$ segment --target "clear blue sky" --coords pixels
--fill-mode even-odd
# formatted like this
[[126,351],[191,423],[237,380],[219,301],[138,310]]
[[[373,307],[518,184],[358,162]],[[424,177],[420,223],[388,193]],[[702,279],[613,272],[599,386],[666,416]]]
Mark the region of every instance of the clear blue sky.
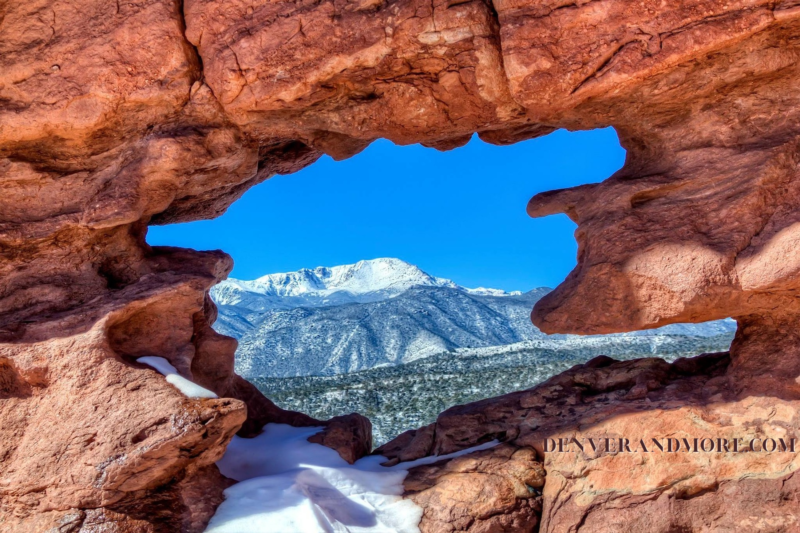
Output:
[[601,181],[623,166],[625,154],[612,128],[585,132],[558,131],[546,137],[502,147],[485,144],[476,137],[465,147],[443,153],[417,145],[400,147],[382,139],[348,160],[336,162],[326,156],[313,165],[293,175],[275,177],[251,189],[222,216],[213,220],[149,228],[148,243],[206,250],[223,249],[236,261],[232,277],[251,280],[264,274],[351,263],[367,258],[396,257],[415,264],[432,275],[449,278],[464,286],[520,290],[557,285],[575,265],[576,247],[573,235],[575,225],[564,215],[531,220],[524,211],[528,199],[537,192]]

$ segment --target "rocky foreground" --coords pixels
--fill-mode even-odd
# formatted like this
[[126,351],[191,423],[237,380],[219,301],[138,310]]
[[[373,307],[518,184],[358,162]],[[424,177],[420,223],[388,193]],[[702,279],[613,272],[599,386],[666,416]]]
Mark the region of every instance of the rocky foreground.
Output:
[[[502,446],[410,472],[405,485],[408,497],[423,508],[422,531],[766,531],[798,531],[797,451],[576,454],[545,449],[546,439],[575,436],[753,439],[789,442],[797,436],[800,383],[798,208],[800,201],[800,7],[795,0],[556,1],[544,0],[255,2],[250,0],[146,0],[123,3],[94,0],[13,0],[0,3],[0,443],[0,527],[1,531],[203,531],[229,483],[214,465],[233,435],[254,436],[266,422],[317,425],[310,417],[280,410],[232,371],[235,341],[210,329],[216,315],[207,290],[227,275],[232,263],[224,253],[148,247],[144,238],[148,226],[217,216],[249,187],[275,174],[296,172],[325,153],[340,159],[353,155],[378,137],[449,150],[477,134],[488,143],[512,143],[563,128],[615,127],[628,154],[624,168],[601,184],[540,194],[527,207],[533,217],[565,212],[578,224],[579,264],[563,284],[537,304],[531,318],[543,332],[598,334],[733,317],[740,325],[730,353],[675,362],[597,360],[528,391],[449,410],[433,425],[399,437],[381,450],[392,460],[466,449],[487,439],[503,439]],[[334,418],[316,439],[351,461],[369,450],[369,423],[362,417]],[[138,357],[162,356],[183,376],[218,394],[218,399],[188,399]]]
[[[402,435],[375,451],[397,462],[462,449],[465,444],[502,439],[502,446],[446,462],[411,470],[405,482],[406,495],[424,508],[421,532],[464,531],[548,531],[558,532],[797,531],[800,526],[800,485],[797,428],[798,399],[792,395],[756,396],[737,391],[728,374],[732,360],[726,352],[679,360],[671,364],[658,359],[617,362],[602,356],[553,378],[534,389],[449,409],[440,415],[435,424]],[[717,453],[722,440],[730,453]]]

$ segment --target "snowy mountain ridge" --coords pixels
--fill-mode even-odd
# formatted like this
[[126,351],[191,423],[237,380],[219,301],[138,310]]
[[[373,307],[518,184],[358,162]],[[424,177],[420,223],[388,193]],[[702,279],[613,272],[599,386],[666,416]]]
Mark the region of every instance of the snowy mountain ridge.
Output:
[[461,287],[451,280],[432,276],[413,265],[396,258],[378,258],[340,266],[303,269],[293,272],[269,274],[252,281],[246,281],[231,278],[220,283],[212,289],[212,296],[218,305],[237,305],[249,307],[254,304],[262,311],[269,309],[289,309],[297,307],[316,307],[349,303],[362,303],[378,301],[398,295],[415,286],[456,288],[473,294],[497,296],[520,295],[519,291],[509,293],[496,289],[479,288],[473,289]]

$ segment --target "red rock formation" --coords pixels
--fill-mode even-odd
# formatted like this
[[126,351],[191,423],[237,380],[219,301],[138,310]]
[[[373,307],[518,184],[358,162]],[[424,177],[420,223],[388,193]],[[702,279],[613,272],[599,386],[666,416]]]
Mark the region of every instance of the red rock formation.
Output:
[[[545,478],[540,532],[568,532],[573,531],[666,533],[676,531],[797,531],[800,519],[797,469],[800,464],[800,398],[779,393],[764,396],[733,392],[727,373],[731,362],[728,354],[710,354],[669,364],[657,358],[618,362],[602,356],[561,374],[533,389],[450,409],[440,415],[426,445],[412,451],[403,435],[375,452],[405,461],[436,454],[445,454],[496,438],[505,440],[504,449],[535,449],[544,459]],[[464,475],[457,486],[441,480],[432,480],[438,501],[416,499],[418,473],[412,472],[405,485],[412,498],[435,508],[427,511],[422,525],[429,525],[429,517],[457,513],[461,508],[448,500],[458,499],[464,485],[491,486],[478,475]],[[486,515],[502,517],[510,504],[491,494],[477,494],[469,500],[468,509],[481,509]],[[430,531],[533,531],[532,526],[482,529],[480,524],[462,526],[454,515],[447,526],[433,526]],[[744,450],[755,437],[757,450],[766,439],[774,439],[777,449],[771,453],[748,452],[734,453],[734,438]],[[666,439],[688,440],[691,451],[670,451]],[[728,443],[729,453],[694,451],[695,445],[711,451],[709,437],[716,448],[722,438]],[[500,460],[504,452],[499,447],[480,452],[488,460]],[[457,461],[477,455],[471,454],[438,466],[446,471],[458,467]],[[618,443],[620,438],[629,439],[630,453]],[[651,441],[655,437],[667,450],[661,451]],[[585,447],[582,453],[573,438]],[[594,438],[597,450],[587,441]],[[782,452],[780,438],[788,448]],[[639,440],[645,439],[645,453]]]
[[425,511],[420,524],[420,533],[435,533],[457,531],[474,532],[533,531],[538,526],[541,513],[541,492],[545,479],[545,473],[535,451],[530,448],[520,448],[506,443],[492,449],[476,452],[451,460],[411,469],[404,483],[407,496]]
[[[788,429],[798,394],[798,258],[795,250],[798,195],[800,7],[795,0],[555,1],[324,0],[316,3],[197,0],[144,0],[132,3],[62,0],[0,2],[0,399],[0,528],[11,531],[80,530],[151,531],[157,529],[199,531],[220,493],[213,464],[234,432],[254,433],[267,420],[311,425],[315,420],[279,410],[231,370],[234,343],[209,329],[215,313],[206,293],[231,267],[226,255],[146,246],[146,226],[218,216],[252,184],[308,166],[324,152],[338,158],[351,156],[377,137],[447,149],[463,144],[474,131],[491,143],[511,143],[557,129],[615,126],[629,155],[624,169],[602,184],[538,195],[528,207],[534,217],[564,211],[578,223],[579,265],[560,287],[537,305],[532,318],[545,331],[590,333],[628,330],[732,316],[741,324],[724,378],[684,377],[653,401],[649,377],[630,385],[624,405],[644,405],[678,429],[697,420],[697,409],[710,410],[720,432],[728,419],[762,428],[761,410],[771,406]],[[759,489],[773,491],[772,510],[783,517],[786,498],[794,498],[793,464],[745,461],[735,467],[762,477],[747,483],[714,463],[710,477],[720,484],[704,485],[689,501],[645,482],[640,490],[604,474],[624,459],[591,460],[582,472],[600,472],[605,504],[577,472],[547,456],[549,479],[566,479],[563,491],[544,485],[544,529],[606,523],[672,524],[663,528],[699,525],[724,498],[740,500],[742,514],[754,507]],[[445,420],[412,436],[404,457],[422,449],[460,449],[488,435],[503,433],[522,447],[531,445],[498,408],[506,399],[469,409],[475,419],[460,439],[448,437]],[[188,400],[152,370],[134,362],[141,355],[157,355],[223,398],[215,400]],[[367,424],[355,417],[346,430],[332,426],[322,438],[351,460],[364,451]],[[673,467],[647,463],[642,475],[654,479],[694,479],[701,465],[688,462]],[[570,401],[616,431],[609,417],[621,404],[586,403],[573,387]],[[557,415],[544,410],[537,424],[559,430]],[[697,396],[700,384],[724,396]],[[565,429],[577,420],[566,406]],[[423,492],[440,490],[434,475]],[[193,494],[209,494],[196,509]],[[448,514],[432,506],[426,517]]]
[[308,438],[309,442],[318,443],[336,450],[343,459],[351,464],[363,457],[370,454],[373,448],[372,429],[370,421],[362,415],[355,414],[334,417],[325,423],[325,428],[320,432]]

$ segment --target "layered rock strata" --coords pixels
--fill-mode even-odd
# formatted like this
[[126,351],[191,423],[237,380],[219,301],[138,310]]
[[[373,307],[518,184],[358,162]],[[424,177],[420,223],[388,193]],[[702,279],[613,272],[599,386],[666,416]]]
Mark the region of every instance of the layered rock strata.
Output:
[[[528,207],[533,216],[564,212],[578,223],[579,265],[566,281],[534,309],[533,321],[547,332],[612,332],[733,316],[741,325],[725,371],[728,390],[713,389],[754,425],[763,402],[771,401],[777,412],[793,413],[797,389],[798,258],[796,252],[800,53],[800,4],[793,0],[578,1],[534,0],[257,2],[250,0],[144,0],[126,3],[62,0],[0,2],[0,479],[0,528],[10,531],[91,531],[201,531],[224,483],[212,465],[235,432],[252,435],[266,422],[319,423],[299,414],[282,412],[232,372],[233,341],[213,333],[208,288],[228,273],[231,260],[222,253],[152,248],[145,243],[146,226],[215,217],[248,188],[274,175],[296,172],[325,153],[339,159],[353,155],[378,137],[446,149],[462,145],[474,132],[487,141],[504,145],[559,129],[615,126],[628,155],[624,169],[602,184],[536,196]],[[182,375],[219,394],[219,399],[187,399],[137,357],[164,356]],[[368,424],[354,416],[320,437],[352,460],[366,450]],[[558,503],[554,480],[544,484],[544,528],[570,523],[571,503]],[[692,422],[693,389],[658,404],[676,426]],[[743,499],[755,486],[717,472],[711,476]],[[444,496],[420,496],[428,517],[443,517]],[[579,495],[575,509],[596,498],[590,487],[561,491]],[[636,489],[605,481],[603,494],[639,494]],[[437,491],[439,474],[429,473],[419,495]],[[698,510],[723,492],[710,491],[691,500]],[[774,467],[746,462],[738,466],[760,476]],[[456,514],[484,520],[482,511],[462,510]],[[548,473],[566,469],[547,456]],[[589,403],[600,419],[608,405]],[[665,513],[644,505],[642,517]],[[697,463],[676,466],[690,476]],[[479,423],[493,428],[494,414]]]

